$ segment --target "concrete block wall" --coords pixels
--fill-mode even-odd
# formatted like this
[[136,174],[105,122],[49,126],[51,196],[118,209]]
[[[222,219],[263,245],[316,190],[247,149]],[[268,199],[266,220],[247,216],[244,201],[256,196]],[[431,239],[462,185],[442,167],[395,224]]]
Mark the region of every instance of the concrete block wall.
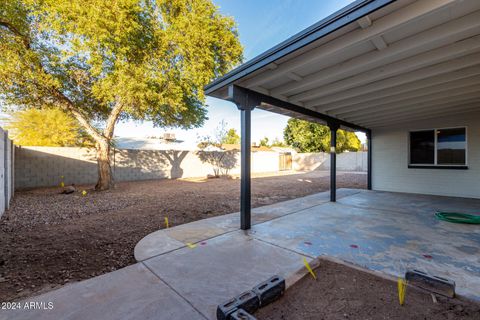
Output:
[[[2,128],[0,131],[0,183],[0,215],[3,215],[4,211],[8,208],[5,195],[7,191],[6,192],[5,181],[5,149],[6,145],[5,140],[5,132]],[[7,174],[8,176],[8,171]]]
[[[97,168],[95,150],[86,148],[32,147],[15,147],[15,180],[16,188],[23,189],[39,187],[58,186],[63,181],[65,185],[76,184],[88,184],[95,183],[97,179]],[[112,153],[112,168],[116,181],[128,181],[171,178],[203,177],[214,173],[212,165],[201,160],[197,152],[193,151],[163,150],[123,150],[115,149]],[[325,170],[329,168],[329,154],[318,153],[316,154],[296,154],[292,156],[294,170],[303,171],[318,169]],[[252,152],[252,173],[279,172],[279,152]],[[366,170],[366,157],[364,162],[365,168],[361,167],[364,155],[351,154],[338,154],[338,168],[345,171]],[[238,152],[231,155],[233,164],[228,174],[240,174],[240,157]]]
[[7,141],[6,152],[7,156],[5,157],[6,161],[6,173],[7,177],[6,182],[6,193],[5,195],[7,200],[6,203],[6,208],[8,209],[10,205],[10,200],[12,199],[14,191],[14,156],[15,148],[12,140],[8,139]]
[[9,208],[10,202],[14,194],[14,184],[13,161],[14,163],[13,154],[14,150],[12,142],[8,137],[8,132],[0,128],[0,218],[5,211],[5,210]]
[[[65,185],[76,184],[88,184],[95,183],[97,179],[97,167],[94,149],[80,148],[36,147],[17,147],[15,149],[15,181],[17,189],[23,189],[39,187],[58,186],[63,181]],[[115,149],[112,153],[112,168],[116,181],[127,181],[172,178],[203,177],[214,173],[212,165],[201,161],[196,151],[158,150],[121,150]],[[279,155],[275,152],[253,152],[252,157],[252,172],[274,172],[279,170]],[[240,161],[239,152],[232,155],[234,163],[233,168],[229,170],[229,174],[240,174]]]
[[[297,171],[324,170],[330,170],[330,153],[298,153],[293,155],[293,169]],[[356,171],[367,172],[368,160],[368,152],[346,152],[337,154],[337,171]]]
[[73,184],[86,184],[95,182],[97,178],[97,167],[94,149],[82,148],[72,148],[66,147],[62,148],[54,147],[17,147],[15,149],[15,183],[17,189],[45,186],[58,186],[63,180],[66,185]]

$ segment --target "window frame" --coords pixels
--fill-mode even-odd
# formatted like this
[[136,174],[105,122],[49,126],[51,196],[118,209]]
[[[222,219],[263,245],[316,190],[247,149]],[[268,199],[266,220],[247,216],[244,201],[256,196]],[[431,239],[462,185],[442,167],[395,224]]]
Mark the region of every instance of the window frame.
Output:
[[[468,126],[456,126],[454,127],[441,127],[425,129],[412,130],[408,131],[408,168],[433,169],[468,169]],[[438,151],[437,147],[438,133],[439,130],[446,130],[450,129],[465,129],[465,164],[438,164]],[[433,131],[434,135],[434,164],[411,164],[411,133],[416,132],[421,132],[424,131]]]

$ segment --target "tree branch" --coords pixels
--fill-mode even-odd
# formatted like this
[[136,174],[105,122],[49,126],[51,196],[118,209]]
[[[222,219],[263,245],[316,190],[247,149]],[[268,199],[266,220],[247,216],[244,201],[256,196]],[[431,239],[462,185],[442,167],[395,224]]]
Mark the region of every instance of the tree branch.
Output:
[[55,97],[60,100],[64,102],[65,109],[73,114],[73,115],[85,129],[95,140],[100,141],[105,139],[105,137],[99,133],[95,127],[93,127],[82,113],[78,111],[72,101],[56,88],[52,88],[53,92],[52,92]]
[[106,122],[106,126],[105,126],[103,134],[106,138],[110,140],[113,137],[114,129],[115,124],[118,119],[123,108],[123,104],[120,102],[116,102],[116,103],[111,112]]
[[6,21],[0,20],[0,26],[2,26],[4,27],[17,36],[21,38],[24,44],[27,49],[30,49],[30,41],[28,37],[20,32],[17,28],[10,23]]
[[[58,99],[63,102],[64,107],[74,116],[85,129],[95,140],[100,141],[105,139],[109,140],[113,137],[114,127],[123,108],[121,103],[117,102],[111,112],[107,120],[103,135],[94,127],[90,124],[87,118],[77,109],[72,101],[60,91],[56,88],[51,88],[52,94]],[[27,50],[31,49],[29,37],[21,33],[14,25],[7,21],[0,20],[0,26],[5,28],[15,35],[21,38]],[[42,65],[38,66],[47,74]]]

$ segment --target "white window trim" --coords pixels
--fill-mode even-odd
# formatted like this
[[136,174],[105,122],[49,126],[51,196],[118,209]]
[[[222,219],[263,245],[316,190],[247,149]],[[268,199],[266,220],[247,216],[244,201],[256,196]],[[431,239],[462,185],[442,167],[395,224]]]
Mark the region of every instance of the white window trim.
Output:
[[[408,165],[413,167],[417,166],[420,167],[424,166],[425,167],[433,167],[431,166],[440,167],[464,167],[468,166],[468,126],[456,126],[452,127],[432,128],[426,129],[410,130],[408,133]],[[439,130],[446,130],[449,129],[465,129],[465,164],[437,164],[437,154],[438,153],[437,146],[437,138]],[[434,131],[434,164],[411,164],[411,150],[410,146],[411,142],[411,133],[416,132],[420,132],[424,131]]]

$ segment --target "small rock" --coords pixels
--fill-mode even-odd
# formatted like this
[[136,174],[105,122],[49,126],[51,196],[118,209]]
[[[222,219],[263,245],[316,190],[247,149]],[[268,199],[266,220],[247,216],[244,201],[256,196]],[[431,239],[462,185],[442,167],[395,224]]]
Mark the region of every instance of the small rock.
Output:
[[456,305],[455,307],[455,311],[460,312],[462,312],[464,310],[463,306],[459,305]]

